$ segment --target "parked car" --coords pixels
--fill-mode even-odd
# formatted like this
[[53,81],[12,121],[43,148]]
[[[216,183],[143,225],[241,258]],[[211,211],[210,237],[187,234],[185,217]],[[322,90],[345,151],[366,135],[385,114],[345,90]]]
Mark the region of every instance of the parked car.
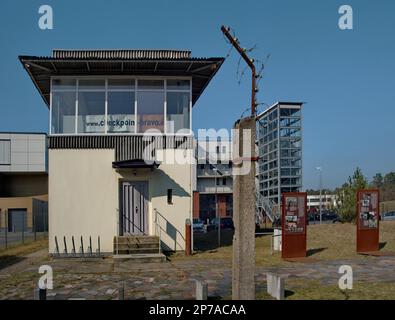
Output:
[[224,217],[226,218],[221,218],[221,228],[226,229],[232,229],[232,230],[234,229],[234,225],[233,220],[231,217]]
[[324,211],[322,215],[322,220],[327,221],[332,221],[334,223],[340,221],[338,214],[334,213],[336,212],[328,211]]
[[193,221],[193,232],[199,232],[203,233],[207,231],[206,230],[204,224],[200,219],[196,218],[194,218]]
[[387,212],[382,214],[382,216],[381,220],[384,221],[395,221],[395,211],[390,211],[392,212]]
[[222,218],[213,218],[210,222],[210,223],[207,227],[207,231],[216,230],[218,230],[218,226],[220,222],[220,228],[223,229],[234,229],[233,219],[230,217],[224,217]]

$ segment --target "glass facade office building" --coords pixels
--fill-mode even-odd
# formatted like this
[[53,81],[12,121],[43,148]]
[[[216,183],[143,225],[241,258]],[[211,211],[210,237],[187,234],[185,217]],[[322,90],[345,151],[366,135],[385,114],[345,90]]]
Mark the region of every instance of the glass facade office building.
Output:
[[258,186],[260,194],[272,201],[275,204],[281,204],[281,194],[285,192],[298,192],[302,186],[302,134],[301,115],[302,103],[284,102],[278,102],[259,115],[257,123],[259,159],[258,164]]

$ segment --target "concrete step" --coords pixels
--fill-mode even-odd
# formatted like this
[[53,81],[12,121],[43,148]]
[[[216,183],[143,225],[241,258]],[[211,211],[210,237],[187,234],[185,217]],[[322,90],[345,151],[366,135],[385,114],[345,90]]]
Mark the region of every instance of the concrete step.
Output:
[[148,253],[146,254],[118,254],[113,256],[114,261],[117,262],[123,262],[127,261],[133,263],[162,263],[166,262],[166,258],[164,254],[154,253]]
[[132,249],[126,248],[118,248],[118,252],[115,247],[114,252],[115,253],[121,254],[119,253],[126,254],[132,254],[149,253],[157,253],[159,252],[159,248],[136,248]]
[[131,253],[137,253],[141,252],[146,253],[155,253],[159,252],[159,247],[149,248],[144,247],[142,248],[138,248],[120,247],[122,246],[118,247],[119,248],[114,247],[114,253],[121,252],[121,251]]
[[118,243],[114,243],[114,249],[118,247],[119,248],[131,248],[129,249],[138,248],[159,248],[159,243],[157,242],[153,243]]
[[114,243],[118,242],[119,243],[139,243],[137,244],[144,243],[159,243],[159,238],[155,236],[120,236],[118,237],[114,237]]
[[120,254],[124,255],[145,254],[157,254],[159,251],[159,238],[155,236],[140,236],[126,235],[124,236],[114,237],[113,250],[115,255],[120,255]]

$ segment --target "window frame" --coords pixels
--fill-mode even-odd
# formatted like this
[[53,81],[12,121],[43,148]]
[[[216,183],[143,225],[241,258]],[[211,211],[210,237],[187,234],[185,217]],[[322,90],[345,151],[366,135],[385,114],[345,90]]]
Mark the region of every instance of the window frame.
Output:
[[[138,125],[137,121],[138,117],[138,92],[151,91],[164,92],[164,132],[160,133],[151,132],[150,135],[167,136],[193,136],[192,109],[192,77],[184,76],[142,76],[122,75],[100,76],[76,76],[68,75],[66,76],[51,76],[50,81],[50,99],[49,130],[49,136],[65,136],[76,135],[81,136],[104,135],[118,135],[121,133],[113,132],[108,132],[108,124],[107,120],[108,112],[108,92],[126,92],[134,92],[135,98],[134,104],[135,114],[135,128],[134,132],[122,132],[121,135],[135,135],[142,136],[146,133],[138,132]],[[105,128],[104,132],[92,133],[78,133],[78,93],[80,92],[94,91],[103,92],[103,89],[87,89],[79,90],[79,80],[105,80],[105,115]],[[74,133],[52,133],[52,97],[54,92],[75,92],[75,124]],[[167,92],[180,92],[189,93],[189,128],[185,128],[187,132],[179,133],[178,132],[172,133],[167,131]],[[133,89],[109,89],[107,81],[113,79],[128,79],[136,81]],[[70,89],[53,89],[52,81],[60,79],[76,79],[76,86],[75,91]],[[138,80],[162,80],[165,86],[161,89],[140,89],[138,85]],[[189,80],[189,90],[183,89],[167,89],[167,80]]]
[[12,145],[11,139],[0,139],[0,142],[4,142],[7,143],[8,141],[9,145],[9,150],[8,163],[0,163],[0,166],[10,166],[11,164],[11,159],[12,155],[11,157],[12,149],[11,151]]
[[167,204],[172,205],[173,203],[173,190],[174,189],[170,188],[168,189],[167,190]]

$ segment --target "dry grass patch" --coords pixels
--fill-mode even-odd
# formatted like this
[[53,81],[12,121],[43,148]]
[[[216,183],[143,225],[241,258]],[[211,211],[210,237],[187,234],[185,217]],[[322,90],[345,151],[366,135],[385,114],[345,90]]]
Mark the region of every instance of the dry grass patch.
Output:
[[[308,256],[315,259],[322,260],[365,259],[356,253],[356,225],[348,223],[334,223],[336,224],[309,225],[307,229],[307,242]],[[191,257],[187,257],[182,254],[173,254],[170,259],[223,259],[231,261],[232,257],[232,242],[233,232],[230,230],[224,230],[221,235],[221,243],[222,245],[219,249],[217,243],[218,237],[217,232],[195,235],[195,245],[197,252]],[[288,264],[281,259],[280,253],[275,253],[271,254],[270,246],[271,240],[269,235],[256,236],[256,264],[260,266],[281,265]],[[395,252],[395,221],[380,222],[380,236],[381,250]]]
[[26,256],[32,253],[43,249],[48,248],[48,240],[44,239],[22,244],[15,245],[7,249],[0,250],[0,270],[8,266],[23,260]]
[[393,283],[385,282],[378,282],[374,283],[368,282],[354,282],[353,289],[347,290],[340,290],[337,285],[325,285],[317,281],[304,279],[300,279],[290,280],[292,279],[286,281],[286,299],[289,300],[390,300],[395,299],[395,287]]

